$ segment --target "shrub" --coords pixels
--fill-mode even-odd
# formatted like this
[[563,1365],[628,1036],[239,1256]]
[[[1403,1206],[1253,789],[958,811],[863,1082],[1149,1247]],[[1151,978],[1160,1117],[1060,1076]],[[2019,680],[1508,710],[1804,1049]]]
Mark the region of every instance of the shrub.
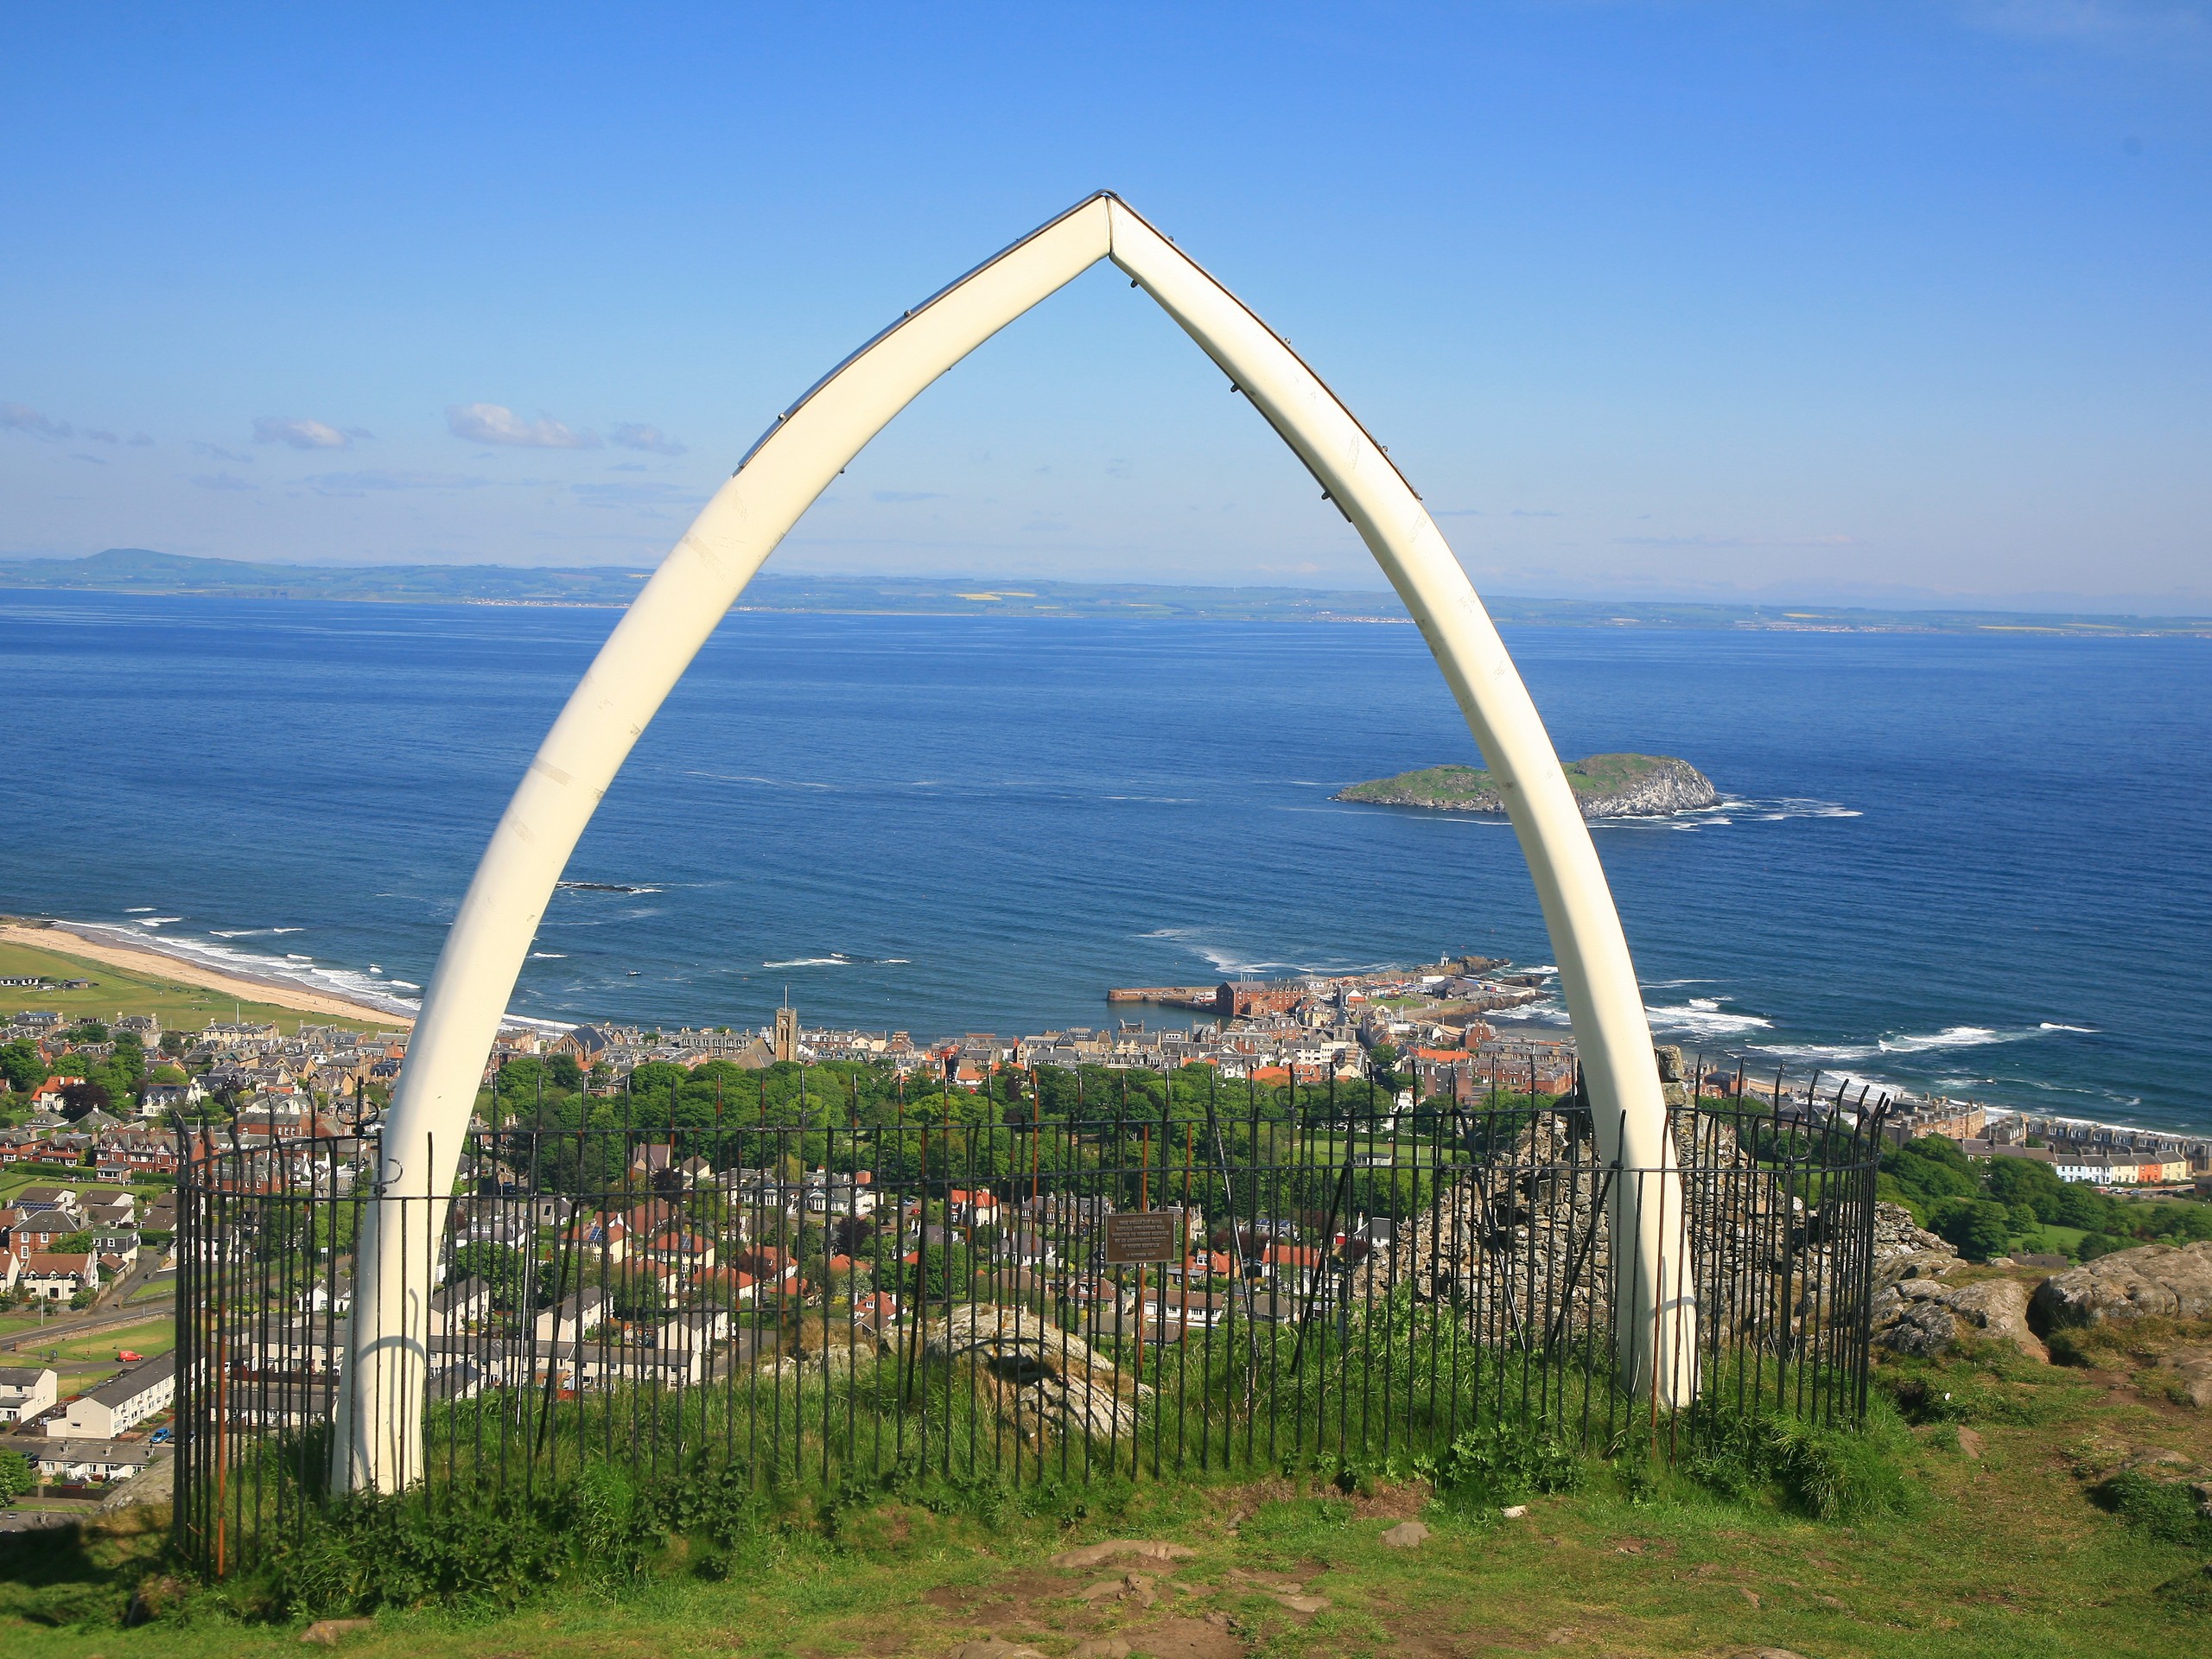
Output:
[[327,1510],[308,1505],[288,1541],[271,1560],[267,1586],[268,1610],[278,1617],[365,1614],[384,1608],[441,1604],[495,1609],[512,1607],[555,1580],[605,1585],[639,1577],[664,1538],[659,1524],[620,1470],[594,1463],[551,1496],[530,1500],[514,1493],[453,1492],[427,1504],[420,1493],[386,1497],[365,1493],[344,1499]]
[[1415,1471],[1431,1479],[1439,1491],[1457,1502],[1510,1503],[1529,1497],[1572,1491],[1580,1484],[1586,1470],[1578,1452],[1543,1430],[1529,1426],[1498,1423],[1462,1433],[1434,1462],[1417,1460]]
[[1705,1425],[1703,1445],[1682,1465],[1689,1477],[1723,1496],[1745,1502],[1768,1496],[1800,1512],[1823,1521],[1853,1522],[1906,1513],[1911,1506],[1911,1493],[1897,1456],[1895,1421],[1871,1412],[1866,1425],[1855,1428],[1818,1425],[1778,1415],[1720,1414]]
[[2129,1471],[2113,1477],[2092,1489],[2091,1496],[2101,1506],[2119,1516],[2124,1522],[2161,1541],[2190,1548],[2212,1547],[2212,1518],[2201,1511],[2194,1492],[2186,1482],[2163,1480],[2139,1471]]

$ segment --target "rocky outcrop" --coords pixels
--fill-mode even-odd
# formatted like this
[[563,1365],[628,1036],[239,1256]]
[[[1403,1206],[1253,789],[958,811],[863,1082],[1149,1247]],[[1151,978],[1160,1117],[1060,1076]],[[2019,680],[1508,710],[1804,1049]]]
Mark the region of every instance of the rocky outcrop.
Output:
[[[1949,1257],[1955,1265],[1957,1259],[1955,1249],[1939,1236],[1918,1226],[1909,1210],[1894,1203],[1882,1201],[1876,1203],[1873,1234],[1873,1255],[1878,1267],[1907,1256]],[[1926,1275],[1903,1273],[1900,1277]]]
[[1604,1317],[1602,1301],[1611,1274],[1611,1228],[1598,1199],[1606,1188],[1603,1166],[1580,1117],[1546,1111],[1534,1116],[1511,1142],[1486,1154],[1472,1173],[1452,1183],[1430,1208],[1396,1230],[1391,1243],[1361,1260],[1349,1281],[1354,1306],[1386,1306],[1394,1291],[1408,1287],[1416,1300],[1457,1302],[1471,1328],[1486,1338],[1525,1346],[1582,1335]]
[[927,1327],[924,1351],[933,1362],[969,1361],[1009,1424],[1040,1448],[1050,1433],[1073,1432],[1107,1440],[1134,1433],[1140,1402],[1154,1390],[1133,1381],[1078,1338],[1023,1308],[969,1303]]
[[2008,1343],[2029,1357],[2047,1362],[2048,1352],[2028,1323],[2029,1292],[2022,1282],[2010,1278],[1986,1279],[1964,1285],[1948,1284],[1931,1277],[1914,1277],[1891,1281],[1877,1293],[1872,1309],[1873,1342],[1896,1353],[1926,1357],[1942,1354],[1965,1336]]
[[2158,1378],[2175,1402],[2201,1408],[2212,1408],[2212,1344],[2195,1344],[2170,1351],[2159,1358]]
[[2212,1241],[2177,1248],[2152,1244],[2116,1252],[2050,1278],[2036,1289],[2030,1310],[2037,1329],[2044,1331],[2149,1317],[2189,1319],[2212,1317]]
[[[1719,797],[1710,779],[1687,761],[1670,756],[1616,753],[1589,756],[1562,768],[1586,818],[1664,816],[1714,806]],[[1338,800],[1464,811],[1498,812],[1505,810],[1500,788],[1487,769],[1446,764],[1351,785],[1332,798]]]

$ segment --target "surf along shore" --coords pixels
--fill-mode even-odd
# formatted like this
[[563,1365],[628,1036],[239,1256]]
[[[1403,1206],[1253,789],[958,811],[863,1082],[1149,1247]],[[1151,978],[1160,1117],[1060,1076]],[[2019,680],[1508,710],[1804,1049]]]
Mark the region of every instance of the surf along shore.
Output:
[[[88,992],[44,994],[44,1001],[58,1007],[86,1001],[87,1012],[103,1008],[112,1016],[118,999],[145,1001],[144,1012],[177,1005],[163,995],[165,987],[185,987],[216,994],[245,1005],[368,1023],[374,1029],[411,1027],[413,1016],[398,1009],[378,1007],[309,988],[278,976],[221,970],[152,946],[117,941],[72,928],[64,923],[0,916],[0,944],[10,960],[5,971],[10,975],[40,973],[56,979],[92,976],[86,969],[94,965],[117,969],[144,983],[117,985],[104,982]],[[51,963],[13,960],[24,952],[53,958]]]

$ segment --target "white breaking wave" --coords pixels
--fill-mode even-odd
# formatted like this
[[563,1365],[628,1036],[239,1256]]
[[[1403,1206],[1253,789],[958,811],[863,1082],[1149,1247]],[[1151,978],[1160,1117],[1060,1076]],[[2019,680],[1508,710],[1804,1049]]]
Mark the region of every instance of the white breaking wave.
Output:
[[765,962],[761,964],[764,969],[857,965],[859,959],[838,953],[825,957],[792,959]]
[[566,953],[559,953],[539,951],[530,952],[531,959],[565,959]]
[[143,916],[139,918],[138,925],[144,927],[152,928],[181,921],[183,918],[177,916]]
[[2047,1031],[2056,1031],[2087,1034],[2098,1034],[2101,1029],[2056,1022],[2044,1021],[2039,1028]]
[[[404,980],[373,978],[373,974],[315,964],[314,958],[293,953],[280,957],[262,955],[229,944],[226,938],[257,932],[297,932],[302,928],[212,931],[206,939],[181,934],[132,932],[129,926],[117,924],[67,922],[90,935],[145,948],[215,970],[350,998],[386,1011],[412,1014],[420,1010],[416,1000],[392,995],[391,987],[416,991],[422,988]],[[133,918],[139,926],[181,918]]]
[[1886,1036],[1878,1040],[1879,1052],[1888,1053],[1919,1053],[1998,1044],[2035,1034],[2031,1033],[2005,1033],[1994,1028],[1969,1026],[1955,1026],[1934,1033]]
[[1722,997],[1694,997],[1680,1005],[1647,1005],[1647,1016],[1654,1026],[1701,1035],[1728,1035],[1771,1028],[1772,1020],[1755,1014],[1732,1012],[1721,1007]]
[[156,907],[150,906],[134,906],[126,908],[124,914],[138,914],[149,912]]

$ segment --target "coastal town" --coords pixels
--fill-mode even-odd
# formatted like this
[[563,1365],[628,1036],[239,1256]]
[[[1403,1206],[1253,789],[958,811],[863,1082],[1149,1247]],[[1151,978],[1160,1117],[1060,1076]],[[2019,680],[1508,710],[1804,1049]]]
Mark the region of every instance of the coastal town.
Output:
[[[1252,1318],[1270,1318],[1322,1295],[1323,1268],[1391,1243],[1387,1214],[1282,1216],[1249,1236],[1188,1211],[1187,1236],[1147,1281],[1101,1265],[1106,1199],[1082,1216],[1014,1180],[950,1186],[935,1207],[884,1186],[869,1167],[727,1167],[648,1139],[620,1179],[633,1201],[530,1198],[543,1213],[518,1220],[512,1175],[453,1205],[450,1273],[437,1292],[437,1385],[457,1396],[546,1377],[569,1391],[630,1377],[696,1382],[748,1363],[787,1363],[786,1339],[768,1306],[836,1300],[853,1331],[894,1332],[929,1251],[953,1254],[1017,1292],[1051,1290],[1089,1339],[1127,1330],[1158,1344],[1220,1321],[1235,1291],[1257,1291]],[[301,1176],[332,1198],[364,1190],[380,1114],[406,1059],[406,1027],[236,1018],[172,1027],[150,1013],[96,1019],[36,1005],[41,991],[98,995],[99,981],[17,978],[4,988],[23,1002],[0,1023],[0,1439],[50,1494],[92,1500],[157,1461],[176,1387],[172,1332],[152,1354],[128,1343],[165,1322],[177,1272],[177,1179],[192,1160],[245,1156],[270,1179]],[[1568,1096],[1577,1089],[1573,1042],[1556,1027],[1509,1023],[1556,992],[1551,969],[1448,954],[1433,963],[1347,975],[1109,988],[1107,1024],[1014,1035],[970,1032],[950,1036],[808,1027],[786,1002],[763,1027],[507,1027],[486,1058],[482,1115],[495,1126],[529,1107],[512,1079],[552,1077],[585,1100],[626,1101],[639,1079],[754,1074],[766,1079],[866,1073],[899,1092],[1019,1101],[1046,1075],[1203,1077],[1243,1092],[1336,1088],[1397,1114],[1412,1106]],[[2212,1145],[1879,1090],[1859,1078],[1759,1075],[1738,1058],[1662,1050],[1673,1096],[1737,1101],[1796,1123],[1878,1118],[1891,1146],[1942,1137],[1969,1159],[2038,1163],[2060,1182],[2173,1197],[2212,1196]],[[327,1408],[350,1284],[340,1281],[276,1335],[260,1373],[317,1378],[308,1395]],[[596,1281],[552,1299],[516,1302],[514,1260],[595,1263]],[[48,1328],[86,1332],[75,1360],[29,1364]]]

